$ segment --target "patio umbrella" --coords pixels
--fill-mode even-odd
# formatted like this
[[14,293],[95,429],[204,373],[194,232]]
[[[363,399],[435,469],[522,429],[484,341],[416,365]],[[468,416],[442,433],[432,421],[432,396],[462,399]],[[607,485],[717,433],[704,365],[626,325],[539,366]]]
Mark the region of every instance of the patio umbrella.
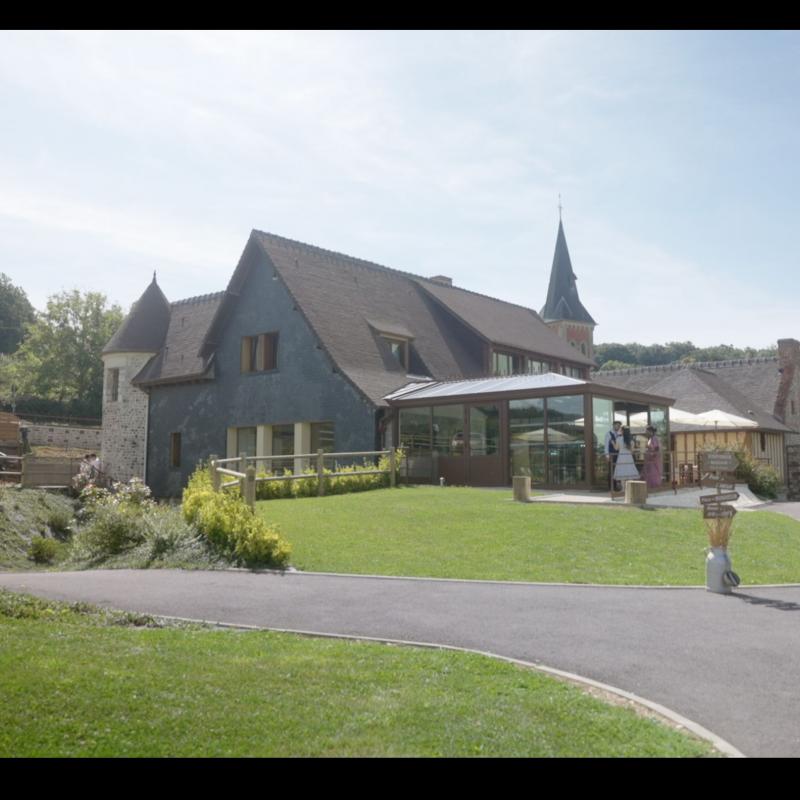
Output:
[[698,421],[698,415],[693,413],[676,408],[669,408],[669,415],[670,423],[700,425],[707,424],[702,421]]
[[718,409],[714,409],[694,416],[695,420],[689,422],[689,424],[720,428],[736,429],[746,427],[757,427],[757,422],[754,420],[728,413]]

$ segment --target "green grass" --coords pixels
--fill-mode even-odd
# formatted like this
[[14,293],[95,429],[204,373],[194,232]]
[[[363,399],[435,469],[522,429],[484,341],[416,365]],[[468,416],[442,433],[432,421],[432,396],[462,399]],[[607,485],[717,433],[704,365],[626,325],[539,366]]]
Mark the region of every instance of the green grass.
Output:
[[71,607],[0,592],[0,757],[153,756],[698,756],[714,754],[711,747],[630,710],[602,703],[569,685],[530,670],[477,655],[301,637],[276,633],[221,631],[197,626],[159,627],[153,618],[97,611],[83,605]]
[[[700,510],[648,510],[551,504],[519,504],[511,501],[511,492],[461,488],[413,487],[331,497],[268,501],[257,505],[257,512],[281,527],[282,535],[293,545],[292,565],[308,571],[525,581],[660,585],[703,585],[705,581],[705,549],[708,543]],[[800,582],[800,522],[773,512],[749,512],[736,515],[730,548],[733,565],[745,584]]]

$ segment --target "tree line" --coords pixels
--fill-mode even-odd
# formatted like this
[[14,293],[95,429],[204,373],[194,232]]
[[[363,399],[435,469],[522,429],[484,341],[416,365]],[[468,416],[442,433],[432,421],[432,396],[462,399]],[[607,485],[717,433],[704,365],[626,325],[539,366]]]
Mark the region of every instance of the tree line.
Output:
[[690,341],[683,342],[669,342],[665,344],[642,345],[637,343],[608,343],[595,345],[594,356],[600,370],[622,369],[639,366],[662,365],[676,363],[689,363],[751,358],[777,355],[777,345],[760,349],[750,347],[740,348],[724,344],[701,348],[696,346]]
[[100,352],[124,319],[122,309],[117,305],[108,306],[105,295],[95,292],[64,291],[49,296],[45,311],[36,311],[21,288],[14,285],[7,275],[0,273],[0,408],[33,414],[54,414],[83,417],[101,417],[102,407],[103,366]]

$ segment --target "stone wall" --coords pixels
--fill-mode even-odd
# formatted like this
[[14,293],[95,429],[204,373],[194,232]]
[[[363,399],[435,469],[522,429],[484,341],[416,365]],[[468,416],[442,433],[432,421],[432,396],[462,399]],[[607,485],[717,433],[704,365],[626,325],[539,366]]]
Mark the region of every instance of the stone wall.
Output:
[[102,447],[102,428],[75,427],[66,425],[54,425],[25,423],[28,433],[28,443],[32,446],[46,446],[79,449],[100,454]]
[[[145,459],[148,416],[148,395],[131,384],[132,380],[152,355],[148,353],[115,353],[104,356],[103,418],[102,423],[102,460],[104,472],[114,480],[127,481],[133,477],[145,479]],[[119,369],[118,394],[117,400],[112,400],[109,376],[112,369]]]

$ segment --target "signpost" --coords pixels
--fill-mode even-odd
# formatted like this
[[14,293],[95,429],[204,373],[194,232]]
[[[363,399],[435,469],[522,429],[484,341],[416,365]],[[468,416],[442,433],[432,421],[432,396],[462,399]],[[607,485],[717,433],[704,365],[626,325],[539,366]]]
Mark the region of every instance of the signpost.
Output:
[[725,503],[736,501],[740,496],[735,490],[735,473],[738,463],[735,453],[730,451],[708,451],[699,454],[702,478],[716,486],[716,492],[699,498],[711,545],[706,560],[707,590],[728,595],[740,582],[738,575],[732,571],[730,559],[727,550],[731,525],[737,509]]
[[734,452],[728,451],[707,451],[699,453],[701,470],[705,472],[718,473],[735,473],[738,465],[738,461]]
[[717,504],[737,500],[740,496],[737,492],[733,491],[731,492],[721,493],[710,495],[704,495],[699,498],[701,504],[705,505],[712,504]]
[[703,508],[703,515],[704,519],[725,519],[732,518],[737,513],[735,508],[733,506],[725,505],[708,505]]

